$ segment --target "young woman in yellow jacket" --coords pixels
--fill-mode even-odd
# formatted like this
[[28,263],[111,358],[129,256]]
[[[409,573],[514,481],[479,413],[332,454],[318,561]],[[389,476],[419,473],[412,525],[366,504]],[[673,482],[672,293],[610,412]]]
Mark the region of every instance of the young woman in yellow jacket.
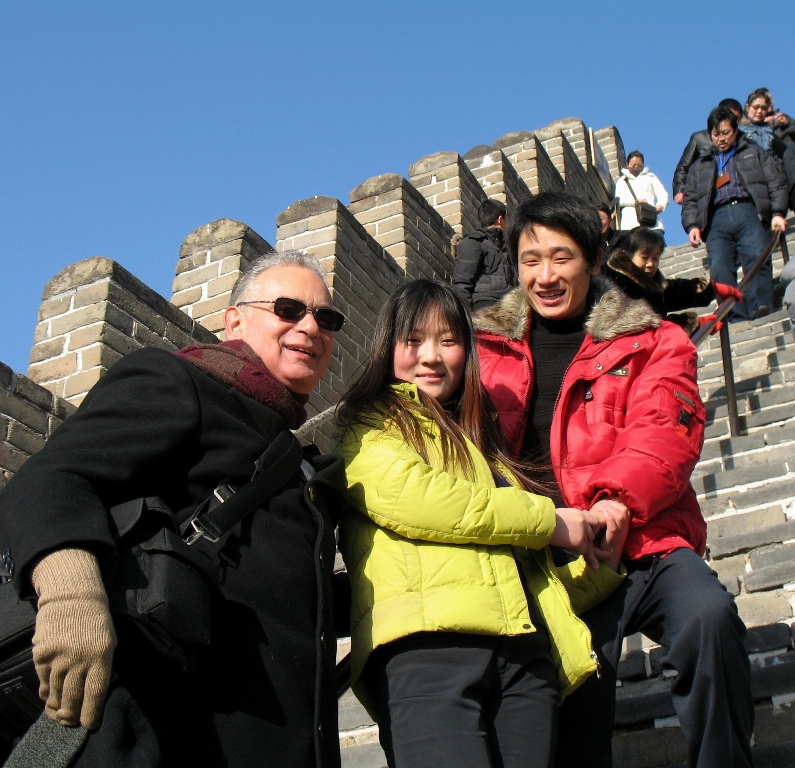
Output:
[[[557,702],[598,669],[587,628],[576,616],[605,598],[621,581],[619,559],[628,524],[628,510],[618,502],[602,501],[591,510],[556,509],[549,498],[529,492],[538,489],[523,467],[505,454],[495,416],[480,380],[473,332],[468,313],[451,287],[422,279],[406,285],[393,295],[378,317],[372,350],[362,375],[341,401],[337,449],[346,459],[349,506],[341,526],[340,546],[352,583],[352,675],[354,691],[378,722],[381,742],[391,767],[500,766],[504,768],[553,765]],[[558,568],[553,564],[550,543],[585,556]]]

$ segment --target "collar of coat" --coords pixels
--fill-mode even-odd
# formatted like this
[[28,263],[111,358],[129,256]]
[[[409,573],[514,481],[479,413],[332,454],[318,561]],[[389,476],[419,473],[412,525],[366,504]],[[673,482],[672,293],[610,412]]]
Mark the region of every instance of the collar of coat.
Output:
[[[635,333],[659,327],[662,320],[645,300],[630,298],[604,277],[594,276],[591,280],[588,303],[592,308],[586,320],[585,329],[596,342],[607,341],[628,333]],[[506,337],[517,342],[527,336],[532,318],[532,310],[520,286],[504,296],[501,301],[475,313],[472,319],[476,330]]]
[[648,167],[644,167],[638,175],[636,176],[627,168],[622,169],[621,174],[625,179],[632,180],[644,176],[651,175],[648,169]]

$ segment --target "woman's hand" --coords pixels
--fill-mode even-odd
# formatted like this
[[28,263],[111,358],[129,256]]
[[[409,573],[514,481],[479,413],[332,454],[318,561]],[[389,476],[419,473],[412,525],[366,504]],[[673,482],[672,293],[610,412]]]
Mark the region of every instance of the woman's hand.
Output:
[[594,553],[593,542],[600,528],[604,526],[604,522],[590,511],[571,508],[559,508],[555,510],[556,516],[556,526],[550,544],[570,550],[576,554],[583,555],[588,565],[595,569],[599,569],[599,561]]

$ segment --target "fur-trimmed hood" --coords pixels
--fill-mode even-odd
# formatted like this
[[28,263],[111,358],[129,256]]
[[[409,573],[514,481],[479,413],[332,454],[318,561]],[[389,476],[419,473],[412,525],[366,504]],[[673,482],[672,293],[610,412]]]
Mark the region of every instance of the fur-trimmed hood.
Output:
[[[660,327],[662,319],[645,300],[630,298],[607,279],[601,276],[592,277],[588,303],[592,308],[585,323],[585,330],[597,342],[611,340],[622,335]],[[532,315],[532,311],[521,286],[507,294],[501,301],[474,314],[473,321],[476,330],[502,336],[518,341],[527,335]]]

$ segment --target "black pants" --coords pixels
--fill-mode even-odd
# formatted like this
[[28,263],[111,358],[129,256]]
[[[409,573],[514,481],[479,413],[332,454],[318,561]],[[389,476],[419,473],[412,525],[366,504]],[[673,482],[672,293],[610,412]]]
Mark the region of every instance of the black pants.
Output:
[[530,635],[511,637],[484,636],[450,633],[418,633],[378,649],[368,662],[365,673],[368,687],[374,696],[381,741],[390,768],[441,768],[446,765],[461,768],[528,768],[552,766],[558,699],[557,671],[551,657],[548,634],[543,626]]
[[750,746],[754,717],[749,661],[744,646],[745,629],[731,595],[723,588],[714,572],[690,549],[679,549],[664,558],[628,563],[628,578],[614,594],[582,617],[593,633],[593,643],[602,664],[602,679],[592,677],[563,703],[559,716],[557,768],[609,768],[612,763],[612,733],[615,705],[616,674],[623,637],[640,631],[667,649],[662,667],[678,671],[672,682],[672,700],[687,742],[689,768],[738,768],[752,765]]

